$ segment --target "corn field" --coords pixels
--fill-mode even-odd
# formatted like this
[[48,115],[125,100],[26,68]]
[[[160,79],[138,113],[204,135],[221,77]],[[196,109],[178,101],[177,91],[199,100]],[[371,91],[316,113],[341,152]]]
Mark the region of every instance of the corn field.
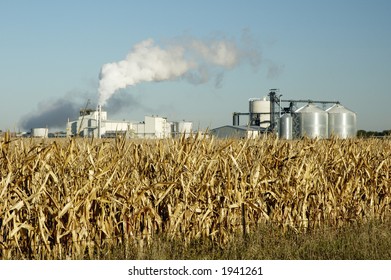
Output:
[[120,245],[147,246],[156,234],[163,234],[172,239],[188,244],[193,240],[207,239],[222,247],[238,233],[251,232],[259,225],[268,223],[279,226],[282,231],[293,231],[298,233],[326,227],[337,228],[347,224],[364,222],[372,219],[383,220],[389,218],[391,209],[391,140],[353,139],[303,140],[285,141],[267,137],[259,139],[221,140],[196,136],[188,138],[158,140],[92,139],[3,139],[0,143],[0,259],[20,258],[29,259],[78,259],[88,257],[93,258],[95,252]]

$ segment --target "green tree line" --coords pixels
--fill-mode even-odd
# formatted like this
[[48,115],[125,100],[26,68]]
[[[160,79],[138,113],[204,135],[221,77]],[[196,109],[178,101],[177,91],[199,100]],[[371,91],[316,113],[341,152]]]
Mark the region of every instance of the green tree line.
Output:
[[384,130],[380,132],[381,131],[374,131],[358,130],[357,132],[357,136],[362,138],[377,137],[391,137],[391,130]]

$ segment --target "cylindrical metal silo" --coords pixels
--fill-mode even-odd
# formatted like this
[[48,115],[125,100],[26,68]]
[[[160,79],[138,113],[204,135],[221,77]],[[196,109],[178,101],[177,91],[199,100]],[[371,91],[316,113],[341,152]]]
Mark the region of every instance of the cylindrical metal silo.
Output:
[[336,104],[325,111],[328,113],[328,132],[329,136],[335,136],[343,139],[348,138],[355,137],[357,132],[356,113],[347,109],[343,106],[339,104]]
[[255,126],[259,126],[265,128],[269,126],[270,124],[270,101],[265,97],[261,99],[259,98],[255,98],[249,99],[249,117],[250,125]]
[[297,125],[298,129],[298,137],[321,138],[328,138],[328,113],[311,103],[309,103],[295,111],[295,121]]
[[293,139],[292,127],[293,119],[291,114],[284,114],[280,119],[280,127],[279,136],[281,139],[285,139],[289,140]]

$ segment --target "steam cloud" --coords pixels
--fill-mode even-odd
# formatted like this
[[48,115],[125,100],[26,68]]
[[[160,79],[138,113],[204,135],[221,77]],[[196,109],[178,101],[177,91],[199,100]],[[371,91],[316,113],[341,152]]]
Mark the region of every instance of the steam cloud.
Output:
[[[104,105],[107,112],[115,114],[125,109],[149,109],[144,106],[134,97],[119,90],[143,82],[153,82],[178,79],[183,79],[192,84],[208,83],[212,78],[216,87],[222,87],[225,71],[234,68],[244,62],[249,63],[255,71],[261,63],[261,54],[250,33],[245,30],[239,42],[221,37],[203,41],[188,37],[182,37],[164,47],[159,46],[151,39],[143,41],[133,47],[124,60],[103,65],[100,73],[99,88],[99,104]],[[75,91],[68,93],[56,99],[41,101],[35,111],[27,114],[20,119],[19,126],[26,129],[39,127],[58,128],[63,128],[67,119],[77,117],[80,109],[84,108],[88,99],[93,100],[96,93]],[[282,70],[278,65],[266,61],[268,68],[268,77],[278,76]]]
[[108,63],[102,66],[99,78],[99,99],[98,104],[103,105],[110,99],[117,90],[143,82],[153,82],[185,78],[188,82],[196,84],[205,83],[209,81],[211,77],[211,69],[217,68],[219,73],[215,77],[215,84],[217,87],[221,86],[224,70],[231,69],[247,59],[252,66],[257,67],[260,61],[260,53],[248,45],[248,35],[241,46],[233,40],[222,39],[218,40],[201,41],[194,39],[183,40],[183,42],[170,45],[164,48],[157,46],[152,39],[145,40],[135,45],[125,59],[118,62]]
[[36,111],[27,114],[21,118],[19,122],[19,126],[25,129],[28,129],[40,127],[56,128],[60,128],[64,127],[68,118],[71,117],[78,116],[80,109],[85,106],[82,102],[75,99],[72,94],[68,94],[64,96],[54,100],[46,100],[39,103]]
[[[20,119],[18,125],[22,128],[28,130],[32,128],[47,127],[53,129],[63,129],[68,118],[74,119],[79,115],[79,111],[85,107],[88,99],[92,100],[95,94],[91,93],[72,92],[56,99],[45,100],[38,103],[36,110],[25,115]],[[120,91],[108,101],[104,109],[110,113],[117,113],[123,111],[124,108],[129,109],[129,108],[138,109],[149,109],[144,106],[135,98],[131,95],[128,95]],[[96,104],[90,104],[88,108],[93,108]]]

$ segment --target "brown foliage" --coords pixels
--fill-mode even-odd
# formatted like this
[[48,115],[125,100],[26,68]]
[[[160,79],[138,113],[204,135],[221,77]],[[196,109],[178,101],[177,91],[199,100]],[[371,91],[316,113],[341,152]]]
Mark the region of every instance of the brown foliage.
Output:
[[[188,139],[144,140],[92,140],[78,139],[54,140],[13,140],[0,142],[0,258],[9,259],[16,255],[30,259],[77,259],[120,244],[137,244],[144,247],[156,233],[165,234],[170,238],[189,244],[193,240],[205,238],[223,247],[238,232],[242,231],[242,213],[246,220],[246,231],[251,232],[259,224],[271,223],[281,227],[282,231],[290,230],[301,232],[328,226],[338,227],[351,223],[358,223],[372,219],[384,220],[390,213],[391,141],[371,139],[327,140],[304,140],[286,141],[270,138],[239,140],[227,140],[207,139],[197,136]],[[241,212],[241,204],[245,205],[246,213]]]

